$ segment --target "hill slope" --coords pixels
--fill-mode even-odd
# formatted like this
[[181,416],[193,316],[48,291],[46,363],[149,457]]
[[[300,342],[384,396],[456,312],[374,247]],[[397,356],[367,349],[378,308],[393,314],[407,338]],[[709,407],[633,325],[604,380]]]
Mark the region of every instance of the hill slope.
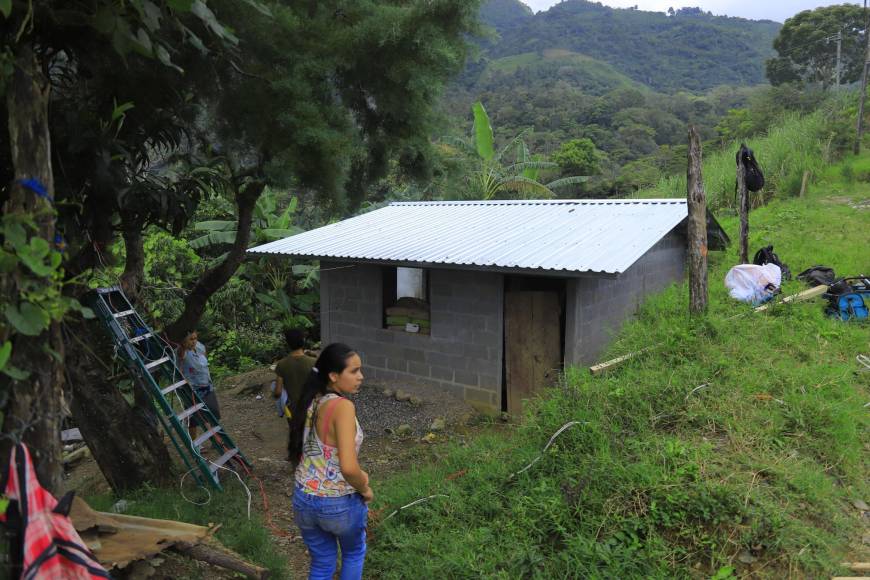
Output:
[[[612,348],[614,356],[652,345],[654,350],[606,376],[594,379],[584,369],[570,370],[562,386],[550,389],[509,436],[497,434],[448,449],[431,468],[378,483],[376,503],[390,511],[421,497],[442,494],[374,526],[369,569],[376,577],[464,577],[732,578],[819,578],[845,574],[838,562],[870,558],[870,548],[860,544],[867,527],[855,505],[870,499],[870,464],[866,449],[870,419],[864,406],[870,398],[870,376],[855,359],[857,354],[870,354],[866,324],[843,323],[824,315],[822,300],[777,306],[762,314],[730,299],[721,281],[737,257],[736,246],[723,253],[711,253],[709,315],[699,319],[688,318],[686,285],[675,286],[646,303],[637,321],[625,328]],[[832,266],[841,274],[857,274],[867,268],[866,233],[870,227],[870,183],[853,181],[870,169],[870,156],[845,162],[852,169],[831,168],[805,198],[777,201],[751,213],[752,249],[770,243],[795,272],[818,263]],[[554,432],[576,420],[534,466],[516,477],[510,476],[537,457]],[[736,239],[737,219],[728,216],[721,220],[732,239]],[[786,295],[803,289],[797,281],[785,284]]]
[[533,17],[533,11],[525,4],[517,0],[488,0],[481,8],[480,15],[483,22],[497,30],[501,30],[512,27],[529,18]]
[[[482,21],[498,31],[499,39],[485,44],[486,58],[490,60],[532,52],[542,53],[549,49],[560,49],[582,54],[610,64],[616,70],[638,82],[659,91],[687,90],[703,91],[719,85],[752,85],[764,82],[764,60],[773,55],[771,44],[781,25],[771,21],[754,21],[738,18],[713,16],[696,9],[682,9],[670,16],[662,13],[612,8],[583,0],[570,0],[557,4],[547,11],[532,15],[523,10],[521,3],[509,0],[491,0],[481,11]],[[472,67],[464,78],[466,90],[477,81],[479,68]],[[550,80],[558,80],[562,75],[552,74]]]

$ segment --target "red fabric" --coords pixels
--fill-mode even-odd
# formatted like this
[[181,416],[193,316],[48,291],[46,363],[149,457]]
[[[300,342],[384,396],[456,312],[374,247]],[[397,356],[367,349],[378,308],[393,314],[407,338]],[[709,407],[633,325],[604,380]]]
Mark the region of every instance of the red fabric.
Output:
[[109,578],[108,574],[84,544],[67,515],[53,512],[59,503],[49,492],[42,487],[37,479],[29,451],[24,444],[19,444],[12,451],[9,466],[9,477],[5,492],[8,498],[17,502],[24,529],[22,579],[57,580],[72,580],[100,578]]

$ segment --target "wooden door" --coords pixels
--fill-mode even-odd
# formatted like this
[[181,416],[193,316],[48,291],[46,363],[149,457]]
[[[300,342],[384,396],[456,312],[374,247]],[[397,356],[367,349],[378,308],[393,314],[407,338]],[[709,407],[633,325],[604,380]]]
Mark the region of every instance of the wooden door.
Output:
[[518,415],[522,410],[522,400],[529,398],[541,388],[554,384],[561,368],[561,307],[558,293],[550,291],[506,291],[505,296],[505,364],[508,413]]

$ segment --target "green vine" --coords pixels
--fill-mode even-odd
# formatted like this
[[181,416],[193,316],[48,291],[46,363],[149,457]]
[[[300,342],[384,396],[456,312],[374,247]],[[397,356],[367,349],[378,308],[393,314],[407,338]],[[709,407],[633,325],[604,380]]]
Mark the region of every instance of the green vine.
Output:
[[[0,232],[3,242],[0,252],[0,274],[7,282],[6,291],[0,296],[3,326],[0,330],[0,372],[15,380],[25,380],[30,372],[11,365],[14,337],[18,335],[35,337],[47,330],[53,321],[60,321],[68,311],[75,310],[87,317],[93,316],[92,312],[73,298],[63,295],[64,280],[62,265],[62,254],[46,240],[38,235],[38,227],[34,214],[13,212],[0,217]],[[49,347],[45,345],[47,352],[54,356]]]

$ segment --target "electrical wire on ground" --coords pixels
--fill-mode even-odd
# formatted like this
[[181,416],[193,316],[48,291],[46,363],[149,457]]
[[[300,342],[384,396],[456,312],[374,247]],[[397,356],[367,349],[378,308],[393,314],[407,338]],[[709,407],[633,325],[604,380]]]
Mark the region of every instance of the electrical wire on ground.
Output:
[[576,425],[587,424],[589,422],[579,421],[572,421],[565,424],[553,434],[538,456],[527,465],[518,471],[512,474],[508,477],[508,481],[512,479],[516,476],[528,470],[536,463],[540,460],[558,436],[568,429]]
[[[552,435],[547,443],[543,448],[540,454],[527,465],[518,471],[513,473],[508,477],[508,481],[512,480],[516,476],[528,470],[540,460],[553,443],[563,432],[576,425],[587,425],[589,422],[581,421],[571,421],[565,424]],[[425,502],[435,498],[441,497],[450,498],[445,494],[436,494],[418,499],[400,507],[392,512],[381,521],[382,524],[399,513],[401,511],[405,509]]]
[[432,499],[440,497],[449,498],[449,495],[443,494],[435,494],[427,497],[420,498],[401,507],[395,510],[387,516],[381,522],[385,522],[397,514],[401,511],[407,508]]

